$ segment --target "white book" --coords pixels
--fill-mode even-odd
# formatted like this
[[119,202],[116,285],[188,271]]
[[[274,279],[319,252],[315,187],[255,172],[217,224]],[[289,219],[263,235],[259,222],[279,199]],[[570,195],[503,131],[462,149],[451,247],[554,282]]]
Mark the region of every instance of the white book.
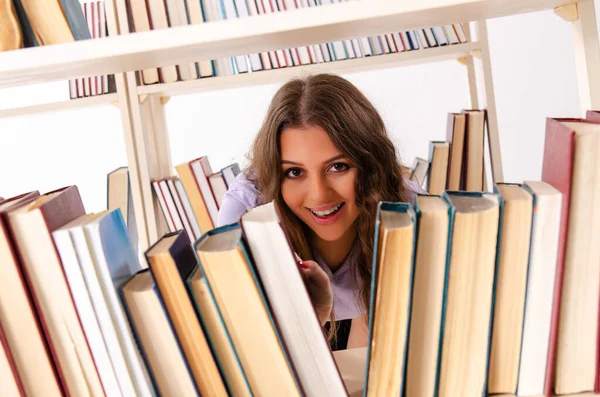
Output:
[[[222,8],[224,17],[223,19],[229,20],[238,18],[238,16],[234,2],[234,0],[219,0],[221,8]],[[248,66],[244,55],[236,55],[234,58],[238,73],[244,73],[248,72]]]
[[143,383],[138,385],[134,380],[135,373],[131,370],[127,362],[125,350],[122,346],[106,300],[97,274],[94,265],[90,250],[86,238],[83,227],[82,226],[69,229],[70,236],[78,256],[79,264],[93,307],[98,322],[109,353],[112,364],[114,369],[122,392],[124,396],[134,395],[149,396],[152,394],[143,387]]
[[437,26],[432,28],[433,33],[437,42],[439,46],[448,45],[449,41],[445,33],[443,28],[441,26]]
[[191,226],[193,232],[195,240],[199,239],[202,235],[199,225],[196,219],[188,197],[186,193],[183,185],[180,179],[176,177],[175,182],[175,186],[179,194],[184,210],[186,213]]
[[172,179],[168,179],[167,184],[179,215],[183,224],[183,228],[184,228],[187,234],[188,238],[191,242],[194,242],[194,233],[188,220],[187,215],[184,210],[182,202],[179,196],[179,192],[176,189],[174,183]]
[[[95,270],[102,289],[102,292],[117,331],[121,347],[125,353],[129,370],[134,380],[137,396],[156,396],[155,392],[146,367],[136,342],[122,302],[117,292],[121,285],[132,273],[142,269],[133,250],[129,245],[127,253],[120,245],[129,244],[123,240],[127,237],[126,226],[121,230],[122,236],[112,234],[110,230],[106,230],[100,226],[103,220],[116,217],[116,210],[103,215],[84,226],[84,232]],[[119,257],[110,259],[104,249],[106,243],[111,238],[111,247],[116,251],[108,253]],[[130,270],[124,271],[125,267]],[[119,211],[118,216],[122,218]],[[126,261],[125,256],[129,257]]]
[[348,395],[328,345],[299,271],[298,266],[285,234],[280,226],[274,202],[252,208],[242,215],[240,223],[245,235],[252,258],[266,295],[271,303],[272,315],[278,320],[281,336],[287,345],[290,357],[295,366],[299,380],[308,396],[343,396]]
[[[202,2],[204,14],[207,22],[218,21],[223,19],[220,8],[219,0],[201,0]],[[214,61],[217,76],[230,76],[235,74],[233,66],[233,62],[231,58],[220,58]]]
[[[204,23],[204,18],[202,8],[199,0],[187,0],[186,3],[187,7],[189,24],[193,25],[200,24]],[[197,62],[198,66],[198,70],[200,77],[211,77],[214,73],[213,68],[212,61],[208,60]]]
[[[258,53],[248,54],[248,60],[252,71],[256,71],[263,70],[263,64],[262,66],[261,58]],[[250,16],[250,14],[246,0],[235,0],[235,6],[237,10],[238,16],[240,18],[244,18]],[[254,0],[250,0],[251,3],[254,3]]]
[[[260,58],[263,69],[268,70],[273,68],[271,61],[267,52],[262,52],[259,54]],[[255,0],[248,0],[247,5],[249,15],[255,17],[253,16],[258,16],[259,14],[258,8]]]
[[[183,26],[187,26],[188,22],[186,6],[184,0],[165,0],[169,19],[169,25],[172,27]],[[184,80],[193,80],[198,78],[196,63],[186,63],[177,65],[181,79]]]
[[526,181],[522,185],[531,192],[534,202],[534,215],[532,221],[532,228],[525,308],[519,372],[517,387],[517,396],[535,396],[544,394],[544,390],[550,333],[552,325],[552,317],[560,226],[562,199],[562,193],[547,183],[539,181],[534,182]]
[[75,248],[69,234],[69,230],[86,222],[88,216],[82,216],[56,230],[52,234],[68,284],[70,292],[92,356],[105,393],[111,396],[122,396],[115,372],[90,299],[80,267]]

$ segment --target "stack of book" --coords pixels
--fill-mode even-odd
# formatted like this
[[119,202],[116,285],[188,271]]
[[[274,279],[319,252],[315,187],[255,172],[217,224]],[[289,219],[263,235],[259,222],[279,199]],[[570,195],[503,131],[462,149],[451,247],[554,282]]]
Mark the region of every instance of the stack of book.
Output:
[[446,190],[477,191],[488,191],[485,170],[485,137],[487,125],[487,111],[482,109],[463,110],[459,113],[449,113],[447,121],[446,140],[442,141],[430,141],[429,146],[429,155],[428,159],[416,157],[411,168],[410,179],[426,189],[429,194],[440,195]]
[[178,230],[185,229],[189,237],[194,241],[200,238],[202,234],[214,228],[218,220],[218,212],[222,204],[222,200],[230,185],[241,170],[237,163],[230,164],[217,172],[213,172],[207,156],[203,156],[179,165],[175,167],[178,175],[153,180],[152,185],[155,196],[159,203],[162,215],[168,227],[169,231],[174,232]]
[[[114,75],[104,75],[73,79],[69,79],[69,91],[71,99],[95,96],[109,93],[116,92],[116,88],[114,80]],[[104,1],[94,1],[90,2],[82,2],[81,5],[87,26],[90,38],[95,39],[107,37],[108,35],[106,16]]]
[[[403,32],[392,32],[378,36],[358,38],[327,43],[319,43],[296,48],[281,49],[253,54],[242,54],[230,58],[196,63],[183,64],[143,70],[141,74],[143,84],[167,83],[216,76],[227,76],[243,73],[313,64],[430,48],[468,42],[468,37],[461,23]],[[140,32],[178,26],[223,20],[242,18],[338,3],[348,0],[164,0],[126,0],[129,15],[131,32]]]
[[[87,215],[75,185],[40,195],[37,190],[0,202],[0,393],[10,395],[180,396],[271,395],[344,396],[349,390],[343,380],[349,366],[337,365],[311,303],[292,250],[272,202],[245,211],[235,223],[205,231],[197,240],[183,228],[166,234],[144,252],[147,267],[136,257],[120,208]],[[440,195],[417,195],[412,203],[381,202],[377,208],[365,373],[363,395],[452,396],[456,397],[507,394],[522,396],[561,395],[598,391],[600,279],[600,125],[600,113],[590,112],[587,119],[547,119],[542,180],[517,183],[496,183],[493,192],[446,190]],[[195,172],[197,160],[182,165]]]

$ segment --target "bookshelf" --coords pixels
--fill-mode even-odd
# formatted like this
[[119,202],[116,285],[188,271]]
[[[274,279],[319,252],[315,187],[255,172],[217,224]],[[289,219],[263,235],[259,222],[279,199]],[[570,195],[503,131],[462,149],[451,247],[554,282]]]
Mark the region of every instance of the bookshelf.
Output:
[[[0,53],[0,88],[105,74],[115,74],[116,94],[10,109],[0,110],[0,117],[10,117],[111,103],[120,111],[133,192],[133,201],[138,220],[138,233],[142,250],[148,247],[166,230],[159,223],[159,208],[153,197],[150,179],[171,175],[172,169],[164,110],[164,105],[170,96],[280,82],[294,76],[320,71],[347,73],[454,59],[466,64],[472,108],[487,108],[489,116],[489,141],[492,178],[494,182],[503,182],[501,156],[487,34],[486,19],[552,9],[562,18],[572,23],[575,52],[582,110],[600,107],[600,61],[594,4],[592,0],[523,0],[518,2],[502,0],[422,0],[417,2],[389,0],[348,2],[280,13],[131,34],[124,0],[105,0],[109,37],[99,39]],[[380,56],[198,80],[148,86],[137,86],[135,70],[271,50],[431,26],[474,22],[469,43]]]
[[[502,165],[487,33],[486,19],[553,8],[559,16],[572,24],[582,111],[600,108],[600,60],[594,4],[591,0],[562,4],[557,1],[528,0],[519,2],[494,0],[423,0],[416,2],[387,0],[375,1],[366,0],[335,5],[321,13],[308,9],[231,21],[212,23],[130,35],[124,0],[105,0],[110,38],[98,40],[0,53],[0,88],[108,73],[115,75],[116,94],[2,110],[0,117],[12,117],[113,103],[120,112],[136,213],[140,249],[145,250],[167,231],[160,221],[160,209],[153,195],[150,181],[173,173],[164,105],[171,96],[281,82],[298,75],[320,71],[347,73],[455,59],[464,64],[468,76],[471,107],[488,109],[492,177],[495,182],[503,182]],[[302,45],[456,22],[474,22],[473,31],[468,32],[472,42],[466,44],[322,64],[149,86],[138,86],[135,70],[166,65]]]

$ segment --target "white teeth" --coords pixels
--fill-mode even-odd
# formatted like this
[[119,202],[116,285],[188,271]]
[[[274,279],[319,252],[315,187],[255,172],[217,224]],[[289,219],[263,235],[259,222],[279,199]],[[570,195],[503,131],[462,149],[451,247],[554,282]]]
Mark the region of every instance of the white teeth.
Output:
[[319,216],[326,216],[336,211],[341,207],[342,203],[341,203],[330,209],[325,211],[321,211],[311,210],[313,213]]

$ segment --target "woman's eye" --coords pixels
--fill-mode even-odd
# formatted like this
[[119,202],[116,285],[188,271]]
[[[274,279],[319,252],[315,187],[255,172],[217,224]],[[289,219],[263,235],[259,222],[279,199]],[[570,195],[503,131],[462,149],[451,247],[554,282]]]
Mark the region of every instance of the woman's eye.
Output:
[[349,169],[349,165],[344,163],[335,163],[331,165],[331,170],[335,172],[341,172],[346,170]]
[[285,176],[289,178],[297,178],[301,176],[302,174],[302,170],[298,168],[291,168],[285,171]]

